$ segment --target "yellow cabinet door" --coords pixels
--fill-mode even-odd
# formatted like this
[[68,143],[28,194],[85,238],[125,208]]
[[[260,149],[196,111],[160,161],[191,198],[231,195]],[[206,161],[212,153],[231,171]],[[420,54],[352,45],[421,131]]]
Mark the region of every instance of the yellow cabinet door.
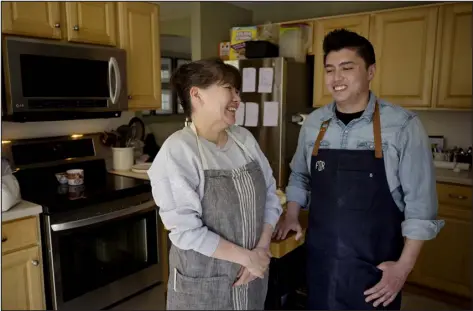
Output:
[[161,65],[159,39],[160,41],[159,22],[159,7],[155,4],[143,2],[118,2],[119,18],[120,48],[125,49],[127,53],[127,76],[129,97],[128,106],[129,110],[156,110],[161,108]]
[[29,1],[25,2],[2,2],[2,33],[56,39],[61,39],[61,35],[60,2],[46,2]]
[[435,107],[446,109],[471,109],[472,89],[472,24],[472,7],[471,3],[444,4],[440,9],[440,23],[437,49],[436,72],[434,83],[434,103]]
[[415,267],[408,279],[409,282],[439,290],[448,293],[469,298],[471,295],[471,264],[472,260],[471,253],[471,218],[464,219],[455,213],[453,208],[446,206],[440,206],[439,210],[443,209],[445,213],[439,212],[439,218],[445,220],[445,226],[436,238],[432,240],[426,241],[416,263]]
[[422,8],[407,9],[373,14],[370,26],[370,40],[373,44],[376,56],[376,71],[375,76],[371,84],[371,88],[377,96],[389,102],[409,108],[427,108],[431,106],[431,101],[436,35],[437,27],[438,7],[426,7]]
[[370,23],[370,19],[369,15],[361,15],[357,16],[326,19],[317,21],[314,22],[314,43],[313,47],[314,55],[314,84],[313,107],[320,107],[333,101],[331,95],[325,86],[324,71],[325,73],[323,54],[323,41],[326,34],[336,29],[343,28],[353,31],[367,38],[369,33]]
[[8,254],[2,256],[2,310],[45,310],[42,276],[42,265],[40,262],[40,257],[39,246],[29,248]]
[[117,41],[116,26],[116,6],[115,2],[79,2],[69,1],[65,3],[66,7],[67,27],[67,37],[69,41],[95,44],[99,44],[115,46]]

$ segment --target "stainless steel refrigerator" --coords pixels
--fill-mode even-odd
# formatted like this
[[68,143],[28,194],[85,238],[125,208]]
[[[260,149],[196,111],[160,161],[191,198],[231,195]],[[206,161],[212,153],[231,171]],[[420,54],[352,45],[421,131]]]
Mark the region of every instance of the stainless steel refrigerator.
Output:
[[[241,92],[241,100],[243,103],[250,102],[258,104],[258,125],[254,127],[242,125],[250,131],[258,141],[261,148],[268,159],[273,171],[278,188],[284,191],[287,184],[290,173],[289,164],[295,152],[297,146],[298,138],[301,126],[293,121],[293,117],[311,110],[312,98],[309,98],[311,85],[312,82],[308,80],[308,76],[309,68],[307,63],[298,63],[292,60],[281,58],[264,58],[262,59],[251,59],[225,62],[236,67],[242,72],[246,68],[255,68],[256,73],[255,82],[256,84],[254,92]],[[277,126],[263,126],[264,110],[264,102],[279,102],[279,109]],[[258,90],[260,68],[273,67],[273,74],[272,89],[271,93],[259,93]],[[243,73],[243,78],[245,81],[245,76]]]

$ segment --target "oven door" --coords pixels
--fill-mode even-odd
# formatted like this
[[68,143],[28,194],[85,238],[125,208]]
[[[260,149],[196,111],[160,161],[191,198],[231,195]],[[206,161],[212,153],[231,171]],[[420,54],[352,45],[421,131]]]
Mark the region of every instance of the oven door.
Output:
[[46,228],[50,228],[47,235],[49,256],[48,261],[52,306],[55,310],[60,309],[101,309],[111,305],[150,286],[155,285],[162,281],[161,276],[162,272],[158,252],[158,211],[153,201],[149,201],[139,205],[88,218],[59,223],[46,216]]
[[122,111],[127,109],[126,64],[126,51],[117,48],[49,41],[38,39],[12,37],[8,36],[5,40],[6,62],[7,67],[5,69],[7,96],[7,114],[33,112],[76,111],[98,112],[115,111]]

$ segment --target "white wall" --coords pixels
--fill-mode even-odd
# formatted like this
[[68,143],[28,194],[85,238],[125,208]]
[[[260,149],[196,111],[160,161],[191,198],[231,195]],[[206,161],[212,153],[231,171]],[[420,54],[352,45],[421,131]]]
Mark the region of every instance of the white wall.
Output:
[[452,148],[455,146],[459,146],[463,148],[473,145],[472,128],[472,112],[448,112],[426,111],[416,111],[423,124],[428,134],[432,136],[441,135],[445,136],[445,141],[447,148]]
[[129,120],[134,117],[135,113],[126,111],[128,112],[123,112],[120,118],[104,119],[76,120],[41,122],[28,122],[24,123],[8,122],[2,122],[1,136],[3,140],[19,139],[45,137],[59,136],[75,134],[94,133],[115,129],[119,126],[124,124],[128,124]]

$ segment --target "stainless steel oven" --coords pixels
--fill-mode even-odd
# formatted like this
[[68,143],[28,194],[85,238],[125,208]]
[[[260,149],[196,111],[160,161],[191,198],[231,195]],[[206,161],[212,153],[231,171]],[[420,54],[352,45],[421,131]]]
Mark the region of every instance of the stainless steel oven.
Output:
[[57,114],[59,119],[68,119],[67,114],[80,118],[81,113],[93,113],[105,115],[126,110],[128,105],[126,67],[126,52],[119,48],[59,42],[37,39],[7,36],[4,41],[3,50],[3,58],[6,94],[6,104],[4,108],[7,117],[28,115],[23,121],[35,120],[42,116],[52,118]]
[[139,195],[79,209],[75,212],[59,213],[44,216],[45,241],[48,252],[46,270],[46,282],[51,299],[51,307],[55,310],[103,309],[148,287],[158,284],[162,281],[162,268],[160,264],[159,243],[158,212],[150,193],[145,193]]

